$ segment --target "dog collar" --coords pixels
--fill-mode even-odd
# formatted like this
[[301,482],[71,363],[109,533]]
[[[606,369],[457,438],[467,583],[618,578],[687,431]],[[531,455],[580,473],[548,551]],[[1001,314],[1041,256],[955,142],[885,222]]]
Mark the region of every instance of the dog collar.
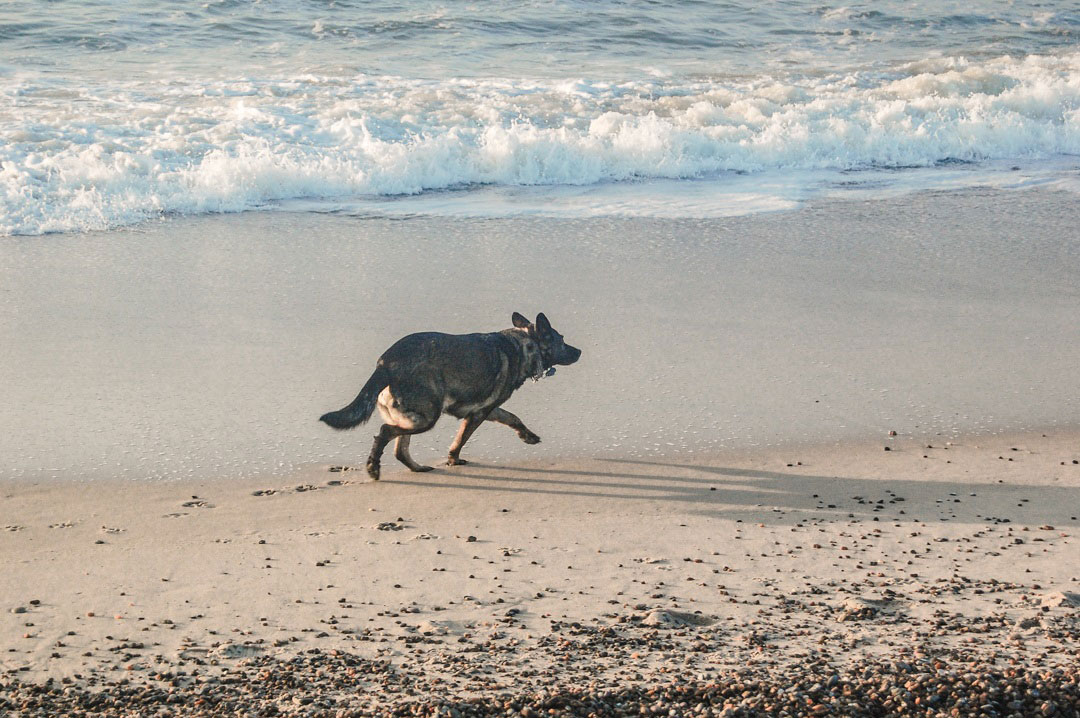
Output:
[[536,382],[545,377],[549,377],[555,374],[556,371],[554,366],[551,366],[545,369],[541,366],[540,370],[536,374],[531,377],[535,383]]
[[535,347],[540,360],[535,372],[529,376],[533,381],[537,381],[546,376],[551,376],[555,371],[540,343],[535,340],[532,336],[528,336],[528,340],[533,343]]

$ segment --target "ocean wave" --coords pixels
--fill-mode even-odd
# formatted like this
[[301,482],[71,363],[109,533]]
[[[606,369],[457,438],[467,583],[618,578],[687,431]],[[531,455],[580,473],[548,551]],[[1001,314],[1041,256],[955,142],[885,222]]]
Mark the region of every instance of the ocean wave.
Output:
[[176,77],[77,85],[13,72],[0,76],[0,91],[8,108],[0,110],[0,234],[28,234],[113,228],[163,215],[245,211],[305,197],[342,201],[476,187],[583,186],[646,180],[694,180],[748,174],[766,178],[790,171],[817,170],[833,172],[934,167],[945,163],[1051,159],[1080,153],[1080,53],[1060,56],[1005,57],[979,62],[955,58],[929,59],[889,69],[814,77],[694,80],[648,77],[637,81],[472,79],[420,80],[392,77],[305,75],[199,82]]

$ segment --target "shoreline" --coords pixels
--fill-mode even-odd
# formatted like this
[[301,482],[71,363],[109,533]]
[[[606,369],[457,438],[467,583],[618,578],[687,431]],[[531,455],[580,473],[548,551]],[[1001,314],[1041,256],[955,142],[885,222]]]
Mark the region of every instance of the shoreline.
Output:
[[[891,430],[878,435],[825,441],[795,440],[762,446],[738,447],[723,451],[673,451],[640,459],[621,454],[561,454],[516,456],[513,460],[502,460],[496,453],[468,444],[469,464],[458,467],[446,467],[444,457],[428,456],[436,474],[413,473],[393,457],[392,445],[384,452],[382,465],[385,482],[414,480],[420,482],[437,477],[452,477],[455,472],[467,471],[469,465],[523,472],[584,464],[618,464],[651,463],[673,466],[785,466],[789,463],[827,459],[831,454],[869,456],[878,452],[921,453],[929,444],[938,449],[955,445],[972,447],[1018,445],[1053,437],[1063,448],[1073,444],[1080,447],[1080,426],[1062,422],[1019,431],[989,428],[972,432],[899,433]],[[170,486],[182,489],[186,486],[227,485],[255,490],[260,486],[318,483],[324,478],[351,483],[380,483],[367,477],[364,467],[368,446],[367,436],[377,423],[377,414],[369,423],[338,434],[346,438],[357,437],[352,461],[316,461],[296,466],[289,474],[272,473],[240,475],[194,476],[166,479],[117,476],[110,478],[83,478],[48,476],[4,478],[0,488],[18,490],[81,487],[88,489],[111,487],[116,490],[142,486]],[[445,416],[440,422],[440,428],[457,427],[457,419]],[[484,425],[483,429],[505,434],[505,429]],[[439,444],[424,448],[426,454],[436,454]],[[418,439],[428,438],[433,432],[425,432]]]

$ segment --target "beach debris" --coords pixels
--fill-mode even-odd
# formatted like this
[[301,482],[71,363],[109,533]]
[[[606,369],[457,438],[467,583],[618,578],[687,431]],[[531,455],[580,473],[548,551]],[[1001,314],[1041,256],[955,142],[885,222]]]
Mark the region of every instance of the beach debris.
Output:
[[675,628],[699,626],[707,626],[714,623],[714,619],[700,614],[654,609],[647,614],[642,620],[643,625],[670,628]]
[[1055,608],[1058,607],[1080,608],[1080,593],[1061,591],[1056,591],[1043,595],[1040,599],[1040,606]]
[[206,652],[211,656],[229,659],[247,658],[258,655],[265,650],[262,646],[250,641],[246,641],[241,643],[237,643],[230,641],[226,641],[218,645],[212,647]]
[[857,620],[864,620],[876,618],[881,613],[891,607],[892,599],[886,598],[879,599],[866,597],[847,597],[841,601],[838,610],[837,621],[841,622]]
[[1028,616],[1023,616],[1016,619],[1015,624],[1019,629],[1029,629],[1038,627],[1042,625],[1041,618],[1037,615],[1032,615]]
[[443,636],[448,634],[448,628],[443,622],[429,621],[424,621],[415,627],[414,631],[426,636]]
[[[568,676],[540,687],[516,682],[512,691],[478,671],[460,671],[460,680],[473,688],[464,696],[421,669],[405,671],[385,658],[367,658],[340,650],[312,648],[288,661],[263,653],[220,665],[223,676],[199,675],[196,680],[177,680],[172,671],[163,672],[151,662],[123,661],[124,677],[73,691],[71,680],[37,684],[13,676],[0,684],[0,700],[21,715],[91,715],[148,714],[161,704],[190,707],[193,713],[204,707],[241,706],[252,715],[316,715],[325,713],[325,707],[347,705],[349,716],[411,715],[483,718],[514,715],[524,718],[557,715],[573,718],[595,715],[814,715],[969,715],[1076,716],[1078,668],[1052,669],[1021,665],[1004,669],[987,662],[954,670],[940,660],[879,659],[862,661],[849,669],[836,669],[817,659],[784,666],[743,665],[703,675],[668,667],[661,682],[602,680],[581,667]],[[193,648],[182,652],[187,662],[202,662],[203,674],[219,657]],[[495,647],[500,639],[492,637],[481,645]],[[358,696],[365,701],[356,709]]]

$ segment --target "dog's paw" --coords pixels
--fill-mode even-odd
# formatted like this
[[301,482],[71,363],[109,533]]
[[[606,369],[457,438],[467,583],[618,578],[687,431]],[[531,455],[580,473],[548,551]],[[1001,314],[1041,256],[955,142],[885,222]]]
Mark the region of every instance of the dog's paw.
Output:
[[369,476],[374,480],[379,480],[380,476],[380,464],[372,462],[368,462],[366,466],[366,470]]
[[519,433],[519,436],[523,442],[530,445],[540,443],[541,440],[539,436],[530,431],[526,431]]
[[411,468],[412,471],[417,472],[426,472],[433,471],[435,467],[429,466],[416,466],[415,468]]
[[470,462],[463,459],[454,457],[448,457],[446,464],[447,466],[466,465]]

